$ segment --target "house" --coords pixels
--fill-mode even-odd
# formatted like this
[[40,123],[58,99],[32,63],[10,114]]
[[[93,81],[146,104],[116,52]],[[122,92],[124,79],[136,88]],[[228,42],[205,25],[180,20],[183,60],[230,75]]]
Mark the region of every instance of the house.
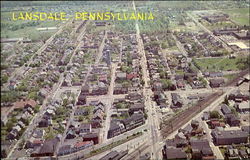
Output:
[[210,113],[208,112],[204,112],[202,118],[202,120],[206,121],[210,119]]
[[86,104],[86,96],[84,95],[79,95],[77,103],[77,105],[82,105]]
[[145,105],[142,103],[135,103],[137,104],[132,104],[129,108],[129,113],[131,114],[135,112],[140,111],[144,112],[145,110]]
[[102,112],[95,112],[92,119],[93,121],[97,121],[101,123],[102,122],[104,117]]
[[131,101],[138,101],[142,100],[142,95],[137,92],[134,92],[130,93],[125,97]]
[[225,123],[217,119],[211,119],[211,120],[207,122],[210,126],[212,130],[213,129],[217,127],[225,127]]
[[9,132],[7,136],[7,140],[13,140],[17,138],[18,137],[19,137],[18,131],[16,130],[11,130],[11,132]]
[[240,121],[239,117],[238,117],[234,114],[227,114],[225,117],[227,123],[231,126],[240,126]]
[[138,74],[136,73],[130,73],[126,75],[127,80],[132,80],[133,78],[137,78],[138,76]]
[[133,113],[130,117],[129,117],[125,119],[124,119],[121,121],[124,125],[127,131],[135,128],[145,123],[145,121],[144,114],[140,111],[138,112]]
[[185,84],[183,80],[178,80],[176,83],[177,88],[181,89],[185,89]]
[[128,88],[123,86],[121,85],[123,84],[115,84],[114,91],[113,90],[114,94],[127,94],[128,92]]
[[38,139],[34,139],[32,140],[28,140],[25,145],[25,147],[26,149],[31,148],[35,148],[41,146],[43,143],[43,141]]
[[78,129],[79,133],[89,133],[93,130],[92,129],[91,123],[84,123],[80,125]]
[[92,128],[101,128],[102,126],[100,122],[93,120],[92,119],[91,124]]
[[110,127],[108,131],[108,138],[111,138],[120,134],[124,132],[125,131],[125,127],[123,123],[122,123],[118,120],[112,119],[110,123]]
[[42,146],[41,144],[41,147],[37,147],[31,154],[31,157],[36,157],[49,156],[53,156],[56,149],[57,144],[59,143],[59,139],[57,137],[49,140],[45,140]]
[[49,127],[47,126],[51,125],[51,121],[47,119],[43,119],[38,123],[38,127]]
[[214,130],[213,130],[211,134],[214,140],[215,144],[220,145],[230,145],[234,144],[247,143],[248,139],[248,132],[240,130],[222,130],[216,129]]
[[222,104],[221,106],[221,110],[224,115],[231,114],[232,111],[231,110],[229,107],[230,106],[225,105],[227,104]]
[[86,148],[90,147],[94,145],[94,142],[92,141],[84,141],[82,142],[77,142],[74,146],[74,150],[77,151],[82,150]]
[[214,88],[222,86],[225,82],[224,83],[224,79],[211,79],[209,80],[210,84],[210,87]]
[[25,125],[22,121],[18,121],[17,124],[18,125],[22,128],[26,127],[25,126]]
[[162,152],[163,152],[163,157],[169,160],[182,159],[187,159],[187,156],[185,152],[180,148],[165,147]]
[[76,134],[74,130],[70,129],[67,133],[66,135],[66,139],[74,139],[76,136]]
[[172,101],[171,109],[172,108],[181,108],[183,104],[182,100],[181,99],[180,95],[179,95],[176,93],[171,93]]
[[81,89],[81,93],[79,94],[84,95],[89,95],[90,93],[90,88],[88,84],[85,84]]
[[154,94],[156,95],[154,96],[157,103],[159,105],[165,104],[167,100],[167,98],[164,93],[160,92],[159,94],[159,92]]
[[116,80],[126,80],[127,78],[127,74],[123,72],[118,72],[116,75]]
[[88,110],[87,110],[83,108],[77,108],[74,113],[75,116],[85,116],[89,114]]
[[215,158],[215,156],[214,156],[211,148],[210,147],[209,143],[207,139],[201,139],[195,140],[197,139],[191,139],[190,141],[190,145],[192,149],[192,159],[207,159],[214,160]]
[[[169,147],[182,148],[187,146],[188,144],[188,142],[185,136],[182,132],[179,132],[176,136],[175,138],[171,139],[167,139],[165,143],[165,146],[163,147]],[[185,137],[181,138],[176,138],[180,136],[177,135],[179,135],[181,134]]]
[[41,138],[39,139],[43,138],[44,134],[45,134],[45,130],[37,128],[38,129],[35,129],[32,136],[35,138],[39,138],[37,139]]
[[103,74],[99,76],[99,80],[100,82],[107,83],[108,81],[107,75],[105,74]]
[[248,101],[249,99],[249,94],[247,93],[248,94],[243,94],[240,90],[236,90],[236,91],[232,93],[228,96],[228,100],[232,100],[238,103],[240,103],[244,101]]
[[71,145],[64,145],[60,147],[58,151],[58,156],[60,156],[72,153],[72,150]]
[[93,144],[98,144],[99,142],[99,137],[97,133],[87,133],[89,134],[84,134],[83,137],[83,141],[92,141],[95,143]]
[[162,87],[162,83],[160,82],[154,82],[153,85],[153,91],[162,91],[163,90]]
[[249,103],[248,101],[246,101],[239,103],[235,103],[235,107],[237,111],[242,113],[246,112],[250,112],[250,108]]

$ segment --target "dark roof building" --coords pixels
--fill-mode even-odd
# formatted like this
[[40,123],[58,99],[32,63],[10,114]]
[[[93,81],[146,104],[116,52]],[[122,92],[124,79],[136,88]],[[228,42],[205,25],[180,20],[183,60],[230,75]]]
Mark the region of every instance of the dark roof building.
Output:
[[217,129],[216,129],[214,130],[213,130],[211,134],[214,139],[214,142],[218,145],[229,145],[234,144],[247,143],[248,137],[248,132],[240,130],[230,130],[224,131],[226,130],[221,131]]

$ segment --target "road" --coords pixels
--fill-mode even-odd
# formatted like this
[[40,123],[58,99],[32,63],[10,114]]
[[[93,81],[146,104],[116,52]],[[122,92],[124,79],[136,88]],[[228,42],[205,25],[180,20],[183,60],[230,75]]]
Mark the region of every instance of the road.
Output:
[[[12,154],[18,146],[22,139],[27,139],[31,134],[34,129],[35,126],[36,128],[36,124],[41,117],[40,116],[45,110],[47,106],[46,105],[50,96],[50,94],[45,98],[45,99],[38,113],[35,114],[31,120],[31,121],[29,125],[22,135],[8,154],[7,159],[9,159],[10,158]],[[47,40],[45,44],[35,53],[37,54],[41,54],[41,52],[43,52],[49,44],[53,40],[56,35],[61,33],[64,27],[66,26],[72,22],[70,20],[69,22],[65,24],[65,26],[61,26],[59,30],[51,37]],[[62,82],[60,80],[63,78],[61,77],[60,76],[59,81],[56,85],[54,85],[51,92],[50,93],[52,93],[56,92],[59,87],[60,86]],[[24,66],[22,66],[12,74],[12,78],[8,78],[11,79],[15,76],[18,75],[19,75],[21,70],[23,70]],[[34,54],[30,59],[27,64],[29,65],[32,61],[32,57],[36,54]]]
[[29,66],[33,61],[33,57],[36,55],[40,55],[48,46],[52,42],[56,35],[60,34],[63,30],[63,28],[67,27],[68,25],[72,23],[72,20],[69,20],[67,23],[59,27],[58,31],[48,39],[45,43],[45,44],[42,45],[40,49],[38,49],[36,53],[33,54],[30,58],[28,62],[22,66],[16,69],[15,70],[11,75],[8,80],[6,84],[2,86],[4,87],[2,88],[7,89],[7,87],[10,82],[10,80],[12,80],[16,77],[20,76],[20,75],[25,68],[26,68],[25,65],[27,64]]
[[199,27],[208,33],[216,40],[222,43],[223,47],[229,52],[233,51],[232,50],[231,48],[227,46],[227,44],[218,37],[214,35],[213,34],[212,32],[203,25],[194,17],[192,16],[194,15],[190,15],[192,14],[187,12],[187,14]]
[[[147,112],[148,116],[148,120],[147,120],[149,128],[150,137],[150,141],[148,141],[149,144],[151,148],[151,151],[153,159],[159,159],[159,155],[161,155],[157,153],[156,146],[157,141],[158,143],[159,136],[159,132],[158,130],[159,126],[158,117],[155,117],[156,113],[157,113],[155,109],[152,104],[151,98],[153,94],[152,90],[147,88],[150,88],[149,85],[150,78],[149,73],[147,67],[147,61],[143,43],[140,33],[139,24],[138,26],[138,21],[135,21],[136,35],[138,46],[138,51],[140,55],[141,53],[141,59],[140,61],[142,69],[142,77],[145,83],[144,84],[143,89],[143,93],[145,108],[149,111]],[[133,2],[133,8],[136,13],[136,7],[134,1]]]
[[[68,131],[69,126],[73,123],[74,119],[74,113],[77,108],[76,106],[77,100],[80,94],[80,88],[79,91],[77,94],[75,103],[73,108],[70,114],[69,121],[68,121],[61,139],[60,138],[60,142],[57,147],[55,153],[56,156],[58,152],[60,147],[62,146],[66,137],[66,135]],[[105,40],[107,36],[105,31],[105,37],[104,35],[103,40],[99,48],[98,54],[95,61],[95,64],[98,64],[100,61],[102,56]],[[75,49],[73,54],[71,58],[70,59],[70,63],[69,61],[68,65],[72,65],[72,61],[73,57],[78,49],[81,47],[81,43],[79,42],[76,48]],[[77,38],[80,42],[81,41],[83,36],[84,36],[86,28],[88,21],[85,25],[83,30],[78,37],[82,37],[81,38]],[[86,75],[83,83],[82,84],[83,87],[86,83],[91,70],[90,68],[90,66]]]

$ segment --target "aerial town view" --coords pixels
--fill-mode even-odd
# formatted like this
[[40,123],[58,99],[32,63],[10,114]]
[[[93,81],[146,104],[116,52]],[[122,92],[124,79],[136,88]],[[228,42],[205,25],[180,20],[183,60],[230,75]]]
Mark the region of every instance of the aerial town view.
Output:
[[250,159],[250,76],[249,72],[250,64],[250,21],[249,16],[250,0],[239,1],[1,1],[1,159],[8,160],[142,160],[174,160],[178,159],[199,160],[221,160]]

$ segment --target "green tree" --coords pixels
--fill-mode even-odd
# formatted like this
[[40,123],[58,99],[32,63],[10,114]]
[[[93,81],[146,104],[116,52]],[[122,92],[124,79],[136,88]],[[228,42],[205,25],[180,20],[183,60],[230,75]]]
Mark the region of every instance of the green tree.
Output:
[[218,111],[211,111],[210,114],[210,118],[220,118],[220,115]]

